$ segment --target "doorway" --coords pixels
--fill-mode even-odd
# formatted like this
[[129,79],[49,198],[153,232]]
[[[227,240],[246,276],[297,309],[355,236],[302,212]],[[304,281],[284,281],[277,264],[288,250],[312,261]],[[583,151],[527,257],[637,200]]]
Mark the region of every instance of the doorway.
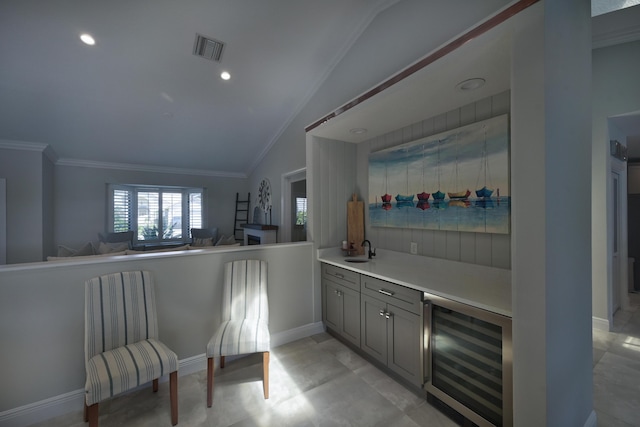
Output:
[[620,243],[621,237],[620,226],[621,220],[620,211],[620,176],[618,172],[612,170],[611,174],[612,182],[612,194],[613,198],[612,215],[613,246],[612,253],[612,295],[611,302],[612,308],[611,313],[614,314],[620,308],[621,285],[620,281],[621,271],[620,260],[621,262],[620,251]]
[[307,226],[307,206],[306,183],[306,178],[298,181],[292,182],[291,187],[291,200],[292,218],[289,225],[291,228],[291,241],[294,242],[307,240],[306,230]]
[[294,242],[307,240],[307,199],[306,176],[306,168],[286,173],[282,175],[282,225],[281,236],[282,242]]

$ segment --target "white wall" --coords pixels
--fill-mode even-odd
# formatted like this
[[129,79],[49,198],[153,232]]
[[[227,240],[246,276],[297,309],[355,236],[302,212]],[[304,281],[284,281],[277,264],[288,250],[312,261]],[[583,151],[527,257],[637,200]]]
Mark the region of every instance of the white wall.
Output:
[[585,149],[585,141],[590,141],[591,65],[590,8],[588,2],[577,0],[562,2],[545,1],[532,6],[514,19],[533,18],[526,24],[518,25],[513,45],[511,88],[512,134],[511,170],[512,188],[512,242],[514,405],[514,426],[582,426],[594,418],[592,398],[591,277],[591,228],[590,205],[593,193],[589,187],[591,170],[590,151]]
[[640,110],[640,83],[637,70],[640,70],[640,41],[636,41],[593,50],[592,62],[593,76],[592,88],[593,94],[592,123],[592,194],[607,195],[605,199],[601,197],[592,198],[592,244],[593,315],[595,319],[600,319],[602,323],[610,326],[614,315],[611,311],[610,297],[612,290],[612,271],[611,266],[612,236],[609,232],[612,202],[610,173],[612,160],[609,154],[610,132],[608,126],[608,118],[618,115]]
[[[315,254],[309,242],[266,246],[236,247],[221,251],[211,250],[135,255],[90,262],[71,262],[66,261],[17,265],[0,267],[0,341],[3,345],[0,354],[0,373],[4,386],[0,394],[0,421],[3,412],[67,393],[83,389],[85,380],[84,363],[84,282],[92,277],[113,272],[148,268],[152,272],[155,280],[159,322],[160,339],[176,352],[181,360],[202,355],[211,336],[220,322],[223,263],[234,259],[251,258],[267,260],[270,313],[270,331],[273,336],[287,336],[292,331],[312,325],[317,317],[311,278]],[[76,410],[82,410],[80,401]]]

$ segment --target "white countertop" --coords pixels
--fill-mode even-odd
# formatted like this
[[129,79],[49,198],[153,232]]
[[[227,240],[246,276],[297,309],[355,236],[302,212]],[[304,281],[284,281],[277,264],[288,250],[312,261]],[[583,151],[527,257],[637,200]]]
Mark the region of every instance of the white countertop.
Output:
[[357,258],[366,259],[366,256],[346,257],[340,248],[318,249],[318,261],[398,284],[510,317],[512,316],[511,301],[511,270],[476,265],[460,262],[377,249],[377,256],[365,263],[351,263],[344,261],[349,258]]

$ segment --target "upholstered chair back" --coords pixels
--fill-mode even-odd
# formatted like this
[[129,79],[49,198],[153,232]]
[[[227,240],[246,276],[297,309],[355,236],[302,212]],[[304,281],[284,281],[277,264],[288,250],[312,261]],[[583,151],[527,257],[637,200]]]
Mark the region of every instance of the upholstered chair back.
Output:
[[241,319],[261,319],[268,324],[269,315],[267,287],[267,262],[259,260],[239,260],[225,264],[222,310],[222,321]]
[[158,331],[154,289],[152,275],[147,271],[131,271],[105,275],[91,279],[85,282],[85,356],[87,360],[97,354],[147,339],[158,339]]

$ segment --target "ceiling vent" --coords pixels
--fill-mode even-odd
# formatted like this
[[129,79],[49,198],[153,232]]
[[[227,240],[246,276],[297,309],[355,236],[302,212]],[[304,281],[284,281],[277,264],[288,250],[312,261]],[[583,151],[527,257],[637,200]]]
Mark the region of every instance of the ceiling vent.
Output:
[[204,58],[210,60],[219,62],[223,52],[224,46],[222,42],[212,39],[206,37],[199,34],[196,35],[193,54]]

